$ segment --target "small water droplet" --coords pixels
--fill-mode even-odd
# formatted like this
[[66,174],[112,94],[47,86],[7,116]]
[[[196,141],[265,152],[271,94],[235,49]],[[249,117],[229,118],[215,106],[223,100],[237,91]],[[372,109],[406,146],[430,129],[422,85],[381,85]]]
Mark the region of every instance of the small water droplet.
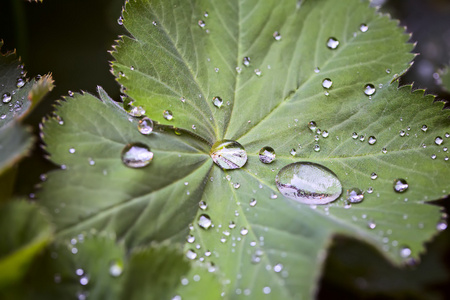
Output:
[[256,206],[257,202],[258,201],[254,198],[253,197],[250,201],[249,205],[252,207]]
[[255,69],[254,71],[257,76],[261,76],[262,74],[262,73],[259,69]]
[[326,45],[327,45],[328,48],[333,50],[338,48],[339,44],[339,42],[336,38],[332,37],[330,37],[327,41]]
[[365,141],[365,136],[363,135],[361,135],[360,134],[359,139],[361,142]]
[[309,129],[312,129],[310,130],[315,131],[317,127],[317,125],[315,121],[310,121],[307,125]]
[[123,263],[120,261],[114,261],[110,263],[109,272],[110,275],[114,277],[118,277],[122,274],[123,270]]
[[428,130],[428,126],[426,125],[422,125],[421,129],[424,133],[425,132]]
[[2,96],[2,102],[4,103],[8,103],[10,102],[12,98],[10,93],[4,93]]
[[437,155],[436,157],[436,154],[432,154],[431,157],[433,160],[436,159]]
[[242,72],[242,68],[238,67],[235,68],[237,73],[240,74]]
[[212,101],[214,105],[215,106],[219,108],[222,106],[223,102],[222,98],[218,96],[214,96],[216,97],[213,97]]
[[331,79],[327,78],[325,78],[324,80],[323,78],[322,85],[323,87],[327,89],[330,89],[332,85],[332,83]]
[[206,230],[210,228],[212,224],[212,222],[209,216],[205,214],[201,214],[203,215],[200,215],[198,221],[198,225],[202,228]]
[[387,153],[387,149],[386,148],[382,148],[382,153],[385,154]]
[[322,133],[322,137],[325,138],[327,138],[329,135],[328,131],[326,130],[325,129]]
[[409,186],[405,179],[400,179],[402,178],[394,180],[394,184],[393,187],[395,192],[401,193],[406,191],[407,190]]
[[206,202],[202,201],[200,201],[199,204],[199,208],[202,210],[206,210],[207,209],[207,205]]
[[450,137],[450,133],[446,132],[444,136],[446,137],[444,138],[449,138]]
[[222,140],[215,143],[212,147],[210,151],[210,155],[213,160],[217,165],[223,169],[237,169],[243,167],[247,161],[247,154],[243,146],[237,142],[232,140]]
[[370,145],[374,145],[375,144],[377,140],[374,136],[370,136],[368,140],[368,142]]
[[83,284],[83,286],[88,284],[89,283],[89,279],[88,276],[82,276],[79,281],[82,286]]
[[335,174],[327,168],[321,165],[309,162],[296,162],[283,167],[276,176],[275,180],[278,190],[286,197],[307,204],[325,204],[336,200],[342,192],[342,187],[341,183]]
[[444,220],[442,220],[438,222],[436,226],[436,228],[438,231],[442,231],[448,228],[446,227],[448,226],[446,221]]
[[404,130],[400,130],[402,131],[399,131],[399,135],[402,137],[403,137],[407,134],[406,133]]
[[267,286],[263,288],[263,293],[266,294],[270,294],[271,292],[271,288]]
[[240,187],[240,183],[234,183],[233,186],[236,190],[237,189]]
[[259,151],[259,160],[263,163],[267,164],[271,163],[275,160],[276,156],[274,149],[268,146],[264,147]]
[[120,16],[117,21],[118,23],[118,25],[122,26],[123,24],[123,18],[124,17]]
[[283,269],[283,265],[280,263],[276,264],[273,268],[273,270],[277,273],[281,272]]
[[148,135],[152,133],[153,129],[153,122],[150,118],[146,117],[143,117],[138,123],[138,130],[141,134],[146,135]]
[[371,229],[375,229],[376,227],[376,223],[372,220],[371,219],[368,223],[368,227]]
[[274,39],[277,41],[281,40],[281,34],[277,31],[276,30],[273,34]]
[[250,64],[250,57],[247,57],[247,56],[243,58],[243,62],[244,66],[248,67]]
[[319,67],[315,67],[314,72],[316,73],[320,73],[320,68]]
[[315,144],[313,149],[314,149],[315,152],[319,152],[320,150],[321,149],[319,144]]
[[16,84],[17,88],[21,88],[25,85],[26,81],[22,78],[18,78],[16,82]]
[[386,69],[386,73],[389,74],[391,73],[391,69]]
[[192,244],[193,243],[195,242],[195,237],[192,235],[188,235],[186,241],[187,239],[187,242]]
[[370,174],[372,175],[370,176],[372,180],[374,180],[378,178],[378,175],[374,172]]
[[126,145],[123,149],[121,155],[122,160],[125,165],[132,168],[141,168],[147,166],[152,161],[153,157],[153,153],[147,145],[140,143],[132,143]]
[[352,138],[356,140],[358,137],[358,133],[357,132],[353,132],[352,134]]
[[363,23],[364,24],[361,24],[359,28],[361,32],[365,33],[366,32],[367,32],[369,28],[368,25],[367,25]]
[[243,237],[244,236],[248,234],[249,230],[247,228],[243,227],[242,229],[241,227],[240,233]]
[[376,91],[376,90],[373,84],[366,84],[364,87],[364,94],[368,96],[372,96]]
[[412,253],[411,249],[407,247],[404,247],[400,249],[400,255],[402,258],[406,258],[410,256]]
[[173,115],[171,111],[169,110],[164,110],[163,115],[163,116],[166,120],[170,120],[169,121],[173,119]]
[[293,156],[297,155],[296,154],[296,150],[297,149],[293,148],[290,150],[290,154]]
[[203,20],[199,20],[198,23],[199,27],[203,28],[207,25],[206,24]]
[[197,253],[194,250],[190,249],[186,252],[186,257],[189,259],[193,260],[197,257]]
[[442,144],[444,140],[443,141],[442,137],[438,136],[435,138],[435,144],[437,145],[441,145]]
[[347,198],[348,202],[353,203],[359,203],[363,201],[364,197],[364,193],[358,188],[354,188],[347,190]]

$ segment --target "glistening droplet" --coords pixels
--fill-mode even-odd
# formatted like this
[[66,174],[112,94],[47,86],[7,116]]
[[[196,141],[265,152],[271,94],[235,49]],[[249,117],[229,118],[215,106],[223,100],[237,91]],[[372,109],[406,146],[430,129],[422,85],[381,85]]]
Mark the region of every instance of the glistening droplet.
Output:
[[444,141],[442,137],[438,136],[435,138],[435,144],[437,145],[441,145],[443,142]]
[[203,215],[200,215],[198,220],[198,224],[201,228],[206,229],[206,230],[210,228],[212,224],[212,222],[209,216],[205,214],[201,214]]
[[364,195],[362,191],[358,188],[353,188],[348,190],[347,191],[347,201],[351,203],[359,203],[364,200]]
[[148,135],[152,133],[153,129],[153,122],[150,118],[146,117],[143,117],[138,123],[138,130],[141,134]]
[[222,98],[218,96],[214,96],[216,97],[213,97],[212,101],[214,105],[215,106],[219,108],[222,106],[223,102]]
[[122,160],[125,165],[132,168],[141,168],[147,166],[152,161],[153,157],[153,153],[148,146],[142,143],[132,143],[126,145],[123,149],[121,155]]
[[210,155],[213,160],[220,168],[225,169],[237,169],[243,167],[247,161],[247,154],[243,146],[237,142],[232,140],[222,140],[215,143],[212,147],[210,151]]
[[376,90],[373,84],[366,84],[364,87],[364,94],[368,96],[370,96],[374,94],[375,94]]
[[259,160],[263,163],[268,164],[274,161],[276,157],[276,155],[274,149],[270,147],[266,146],[267,147],[263,147],[259,152]]
[[10,102],[12,98],[10,93],[4,93],[2,96],[2,102],[4,103],[8,103]]
[[362,31],[363,33],[368,31],[369,27],[365,24],[363,24],[365,23],[361,24],[359,30],[360,28],[361,33]]
[[399,178],[394,180],[394,191],[400,193],[405,192],[408,188],[409,186],[406,180],[404,179]]
[[276,176],[275,181],[278,189],[283,196],[307,204],[325,204],[336,200],[342,192],[342,187],[341,183],[335,174],[327,168],[318,164],[310,162],[296,162],[283,167]]
[[330,89],[332,85],[332,83],[331,79],[327,78],[325,78],[324,80],[323,78],[322,85],[323,87],[327,89]]
[[166,120],[170,120],[169,121],[173,119],[173,115],[171,111],[170,110],[166,110],[163,112],[163,116]]
[[337,47],[339,46],[339,42],[336,38],[332,37],[330,37],[327,41],[326,45],[327,45],[328,48],[333,50],[338,48]]

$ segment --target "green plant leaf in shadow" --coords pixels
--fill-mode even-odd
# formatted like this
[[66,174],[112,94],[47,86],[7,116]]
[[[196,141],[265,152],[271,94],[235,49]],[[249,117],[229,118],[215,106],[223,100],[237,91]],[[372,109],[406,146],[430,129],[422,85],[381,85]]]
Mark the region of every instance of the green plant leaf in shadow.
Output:
[[20,281],[27,271],[34,258],[38,254],[45,248],[52,238],[53,229],[48,220],[48,216],[44,215],[38,206],[26,202],[22,200],[16,200],[1,206],[0,209],[0,226],[2,241],[0,244],[0,295],[6,296],[9,287]]

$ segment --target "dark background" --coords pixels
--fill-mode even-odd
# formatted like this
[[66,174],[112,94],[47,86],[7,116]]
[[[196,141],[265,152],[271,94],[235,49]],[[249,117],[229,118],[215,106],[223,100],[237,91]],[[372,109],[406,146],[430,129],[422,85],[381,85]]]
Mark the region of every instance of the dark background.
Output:
[[[42,3],[31,3],[24,0],[0,0],[0,38],[5,42],[1,52],[16,49],[30,77],[51,72],[55,81],[56,87],[44,100],[26,121],[38,133],[38,125],[44,116],[52,112],[52,104],[63,96],[67,96],[69,90],[76,92],[83,90],[95,94],[97,85],[101,85],[114,99],[119,100],[119,86],[110,72],[109,62],[113,58],[108,52],[120,34],[126,34],[124,28],[117,23],[124,0],[46,0]],[[330,255],[327,260],[318,296],[321,299],[339,298],[348,299],[450,299],[448,289],[450,285],[450,233],[448,229],[440,234],[435,240],[428,244],[427,253],[421,257],[421,264],[414,263],[402,269],[394,268],[371,247],[346,238],[337,238],[332,246]],[[436,94],[438,100],[449,100],[450,94],[439,86],[439,71],[450,63],[450,0],[374,0],[373,5],[382,4],[381,12],[388,13],[400,20],[400,24],[407,27],[408,32],[412,33],[411,42],[418,42],[414,52],[419,53],[409,71],[400,80],[401,84],[414,83],[414,88],[426,88],[428,93]],[[21,162],[16,189],[17,194],[28,195],[33,192],[33,187],[39,180],[39,174],[54,167],[42,158],[43,153],[37,145],[35,154]],[[449,207],[449,199],[444,199],[436,203]]]

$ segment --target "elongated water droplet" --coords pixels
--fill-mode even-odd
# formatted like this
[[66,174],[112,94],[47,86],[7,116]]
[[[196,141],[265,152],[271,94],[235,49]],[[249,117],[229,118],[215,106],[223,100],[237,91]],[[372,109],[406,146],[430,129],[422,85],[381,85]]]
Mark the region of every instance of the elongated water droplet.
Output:
[[125,165],[132,168],[141,168],[147,166],[152,161],[153,157],[153,153],[148,146],[142,143],[132,143],[126,145],[123,149],[121,155],[122,160]]
[[198,224],[201,228],[206,229],[206,230],[210,228],[212,224],[212,222],[209,216],[205,214],[201,214],[203,215],[200,215],[198,220]]
[[219,108],[222,106],[223,102],[222,98],[218,96],[214,97],[213,97],[212,101],[214,105],[215,106]]
[[438,136],[435,138],[435,143],[436,145],[440,145],[444,142],[443,141],[442,137]]
[[322,85],[323,87],[327,89],[330,89],[332,85],[332,83],[331,79],[327,78],[325,78],[324,80],[323,78]]
[[400,193],[405,192],[407,190],[409,186],[405,179],[398,179],[394,180],[394,191]]
[[365,24],[363,24],[365,23],[361,24],[359,28],[362,33],[363,31],[363,33],[368,31],[369,27]]
[[364,94],[368,96],[369,96],[373,95],[376,91],[376,90],[373,84],[366,84],[364,87]]
[[276,30],[273,34],[274,39],[278,41],[281,40],[281,34],[277,31]]
[[335,174],[327,168],[321,165],[309,162],[296,162],[283,167],[276,176],[275,180],[278,190],[286,197],[307,204],[325,204],[336,200],[342,192],[342,187],[341,183]]
[[327,45],[328,48],[333,50],[338,48],[337,47],[339,46],[339,42],[336,38],[332,37],[330,37],[327,41],[326,45]]
[[223,169],[237,169],[243,167],[247,161],[247,154],[243,146],[237,142],[232,140],[222,140],[215,143],[212,147],[210,151],[210,155],[213,160],[217,165]]
[[347,198],[348,202],[353,203],[359,203],[364,200],[364,195],[362,191],[358,188],[354,188],[347,190]]
[[377,141],[375,137],[374,136],[370,136],[368,140],[368,142],[370,145],[374,145],[376,142]]
[[263,147],[259,152],[259,160],[263,163],[268,164],[274,161],[276,157],[276,155],[274,149],[270,147],[266,146],[267,147]]
[[146,117],[143,117],[138,123],[138,130],[141,134],[148,135],[152,133],[153,129],[153,122],[150,118]]
[[173,115],[171,111],[170,110],[166,110],[163,112],[163,116],[166,120],[170,120],[169,121],[173,119]]

